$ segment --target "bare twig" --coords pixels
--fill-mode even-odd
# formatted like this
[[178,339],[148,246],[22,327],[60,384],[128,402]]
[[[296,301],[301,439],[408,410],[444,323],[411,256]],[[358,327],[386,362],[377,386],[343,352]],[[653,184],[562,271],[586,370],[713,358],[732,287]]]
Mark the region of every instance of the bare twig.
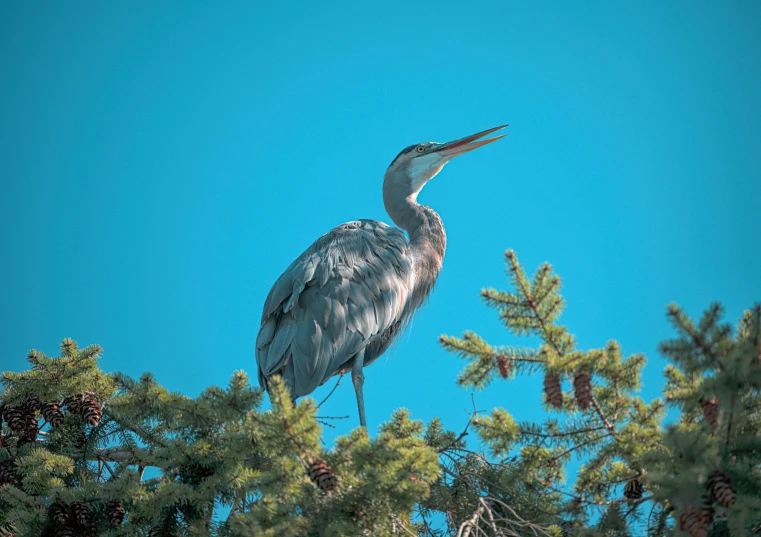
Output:
[[484,507],[480,504],[477,510],[476,510],[471,518],[462,523],[457,534],[457,537],[469,537],[472,529],[477,527],[477,523],[483,511]]
[[465,427],[463,431],[450,443],[447,446],[439,448],[437,451],[438,453],[442,453],[450,449],[458,443],[466,436],[468,435],[468,429],[473,421],[475,415],[472,415]]
[[319,409],[332,395],[335,391],[339,385],[345,373],[342,373],[338,378],[337,382],[325,398],[318,404],[316,408]]
[[584,447],[588,445],[604,439],[608,437],[613,437],[612,433],[606,433],[593,438],[585,442],[583,442],[565,450],[565,451],[551,458],[551,460],[558,460],[563,457],[580,448]]
[[403,529],[405,533],[414,537],[418,537],[415,533],[405,526],[404,521],[400,519],[395,515],[393,515],[394,521],[394,526]]
[[497,529],[495,521],[493,515],[492,511],[486,503],[483,497],[480,497],[479,500],[480,504],[484,507],[488,517],[490,526],[493,532],[495,537],[498,537],[502,532]]
[[108,471],[111,476],[111,477],[115,479],[116,477],[115,473],[114,473],[109,464],[105,461],[98,461],[101,462]]
[[151,460],[148,452],[140,448],[134,449],[128,446],[116,446],[108,448],[97,448],[90,450],[87,454],[87,459],[94,461],[115,462],[124,465],[135,465],[142,464],[145,466],[158,466],[157,464],[153,464]]
[[516,513],[514,509],[502,501],[496,498],[490,497],[485,499],[492,503],[497,504],[502,509],[509,512],[511,518],[501,517],[495,520],[503,523],[505,527],[504,533],[508,535],[517,537],[521,535],[525,535],[525,531],[519,532],[512,528],[522,529],[524,528],[528,530],[534,535],[540,535],[549,536],[550,534],[547,528],[532,523],[526,520]]
[[598,427],[590,427],[566,432],[550,433],[545,433],[530,431],[524,429],[520,429],[520,434],[531,436],[536,436],[544,438],[560,438],[568,436],[580,435],[585,433],[598,431],[605,428],[603,425]]
[[[457,537],[474,537],[481,534],[488,535],[478,524],[482,520],[489,527],[494,537],[518,537],[529,535],[550,537],[548,528],[529,522],[516,513],[514,509],[499,499],[489,496],[479,498],[477,507],[472,516],[460,525]],[[494,506],[499,506],[495,512]]]
[[332,424],[327,422],[326,420],[336,420],[347,419],[351,416],[346,415],[344,416],[315,416],[315,420],[322,425],[332,428],[336,428],[336,426]]

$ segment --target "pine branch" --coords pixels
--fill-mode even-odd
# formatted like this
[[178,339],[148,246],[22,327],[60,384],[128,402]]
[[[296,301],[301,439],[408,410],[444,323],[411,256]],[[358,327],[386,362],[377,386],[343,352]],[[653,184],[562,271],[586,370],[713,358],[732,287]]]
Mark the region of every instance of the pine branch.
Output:
[[613,437],[612,433],[607,433],[595,437],[589,440],[576,445],[572,447],[553,457],[551,460],[559,460],[573,452],[589,445],[594,444],[609,437]]
[[[531,295],[531,290],[527,288],[525,277],[516,277],[515,279],[519,286],[528,306],[539,324],[544,337],[550,344],[559,357],[565,356],[565,349],[561,349],[560,345],[555,339],[546,322],[539,312],[536,304]],[[592,394],[591,402],[594,409],[605,428],[609,430],[614,439],[617,439],[615,427],[611,424],[596,398]],[[507,256],[511,264],[512,270],[514,274],[519,274],[520,266],[515,255],[512,251],[508,251]]]
[[130,446],[114,446],[116,447],[102,448],[90,450],[87,454],[86,460],[106,462],[113,462],[125,465],[136,465],[160,467],[159,463],[153,460],[150,453],[142,448],[135,449]]
[[532,431],[526,429],[520,428],[520,434],[525,435],[535,436],[545,438],[564,438],[570,436],[575,436],[601,430],[605,428],[604,426],[600,426],[596,427],[592,427],[564,432],[552,433],[543,433]]

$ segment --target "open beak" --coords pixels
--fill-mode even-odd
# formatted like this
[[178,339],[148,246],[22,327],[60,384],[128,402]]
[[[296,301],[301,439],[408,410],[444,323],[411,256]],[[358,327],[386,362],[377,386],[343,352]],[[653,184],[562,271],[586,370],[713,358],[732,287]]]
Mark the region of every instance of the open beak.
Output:
[[495,141],[508,135],[505,134],[484,140],[474,141],[491,133],[507,127],[509,125],[504,125],[493,128],[474,134],[470,136],[446,143],[442,144],[432,152],[440,153],[444,156],[453,158],[460,155]]

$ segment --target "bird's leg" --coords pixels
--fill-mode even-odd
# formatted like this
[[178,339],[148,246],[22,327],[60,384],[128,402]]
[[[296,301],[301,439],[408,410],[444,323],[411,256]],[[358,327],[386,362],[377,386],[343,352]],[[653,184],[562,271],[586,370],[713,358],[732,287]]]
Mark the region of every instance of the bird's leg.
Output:
[[352,380],[356,395],[361,426],[366,428],[366,423],[364,406],[363,391],[364,375],[363,371],[364,363],[364,349],[356,354],[353,363],[351,372]]

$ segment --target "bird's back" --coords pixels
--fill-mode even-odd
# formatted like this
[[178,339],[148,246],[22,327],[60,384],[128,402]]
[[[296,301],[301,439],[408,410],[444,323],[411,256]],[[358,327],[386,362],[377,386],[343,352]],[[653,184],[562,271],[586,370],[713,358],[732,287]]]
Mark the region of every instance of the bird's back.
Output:
[[264,386],[268,377],[281,373],[296,397],[308,394],[334,374],[348,367],[347,362],[358,352],[367,347],[374,351],[370,361],[382,353],[399,330],[405,316],[414,283],[413,267],[409,244],[403,232],[378,221],[359,220],[338,226],[320,238],[293,262],[273,285],[265,303],[256,348],[260,382]]

